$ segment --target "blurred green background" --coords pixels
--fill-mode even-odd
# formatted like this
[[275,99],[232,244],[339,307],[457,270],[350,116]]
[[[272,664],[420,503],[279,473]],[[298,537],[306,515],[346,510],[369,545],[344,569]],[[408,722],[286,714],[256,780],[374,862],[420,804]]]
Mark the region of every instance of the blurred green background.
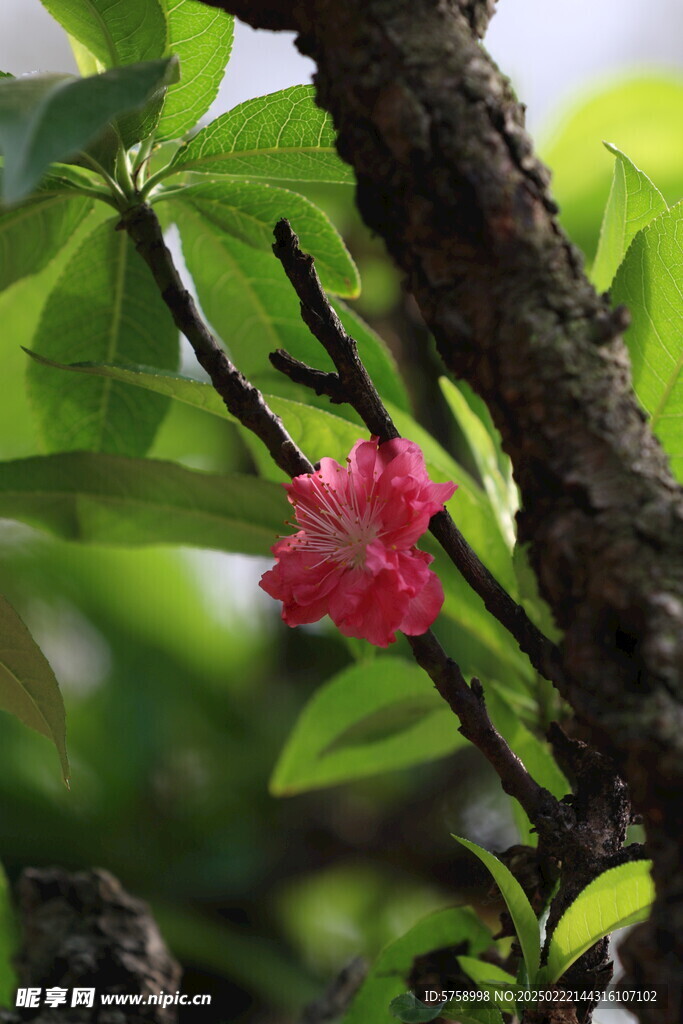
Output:
[[[102,866],[114,872],[128,889],[150,901],[167,939],[187,970],[184,991],[213,993],[213,1007],[202,1011],[202,1021],[287,1024],[356,953],[370,956],[429,910],[472,894],[483,877],[470,878],[448,835],[452,830],[498,850],[517,840],[515,828],[496,780],[476,752],[465,750],[433,764],[286,800],[270,797],[267,784],[280,750],[302,706],[320,683],[353,660],[352,648],[325,625],[293,631],[281,626],[277,609],[255,585],[267,562],[191,550],[126,550],[69,545],[12,523],[0,522],[0,587],[27,622],[58,674],[67,706],[72,789],[64,789],[53,748],[4,714],[0,716],[0,854],[11,878],[27,865]],[[683,74],[655,70],[590,86],[546,120],[539,147],[551,167],[564,225],[591,262],[614,163],[600,141],[614,142],[651,176],[671,203],[683,195]],[[377,243],[363,228],[353,208],[351,191],[332,187],[309,193],[336,220],[359,264],[365,289],[357,307],[386,338],[406,375],[418,417],[452,450],[460,444],[435,382],[436,359],[418,314]],[[29,345],[48,288],[69,257],[66,251],[44,271],[0,296],[4,382],[0,416],[0,455],[4,460],[42,451],[22,384],[26,363],[20,345]],[[234,429],[213,417],[176,404],[161,430],[151,455],[214,471],[249,470],[251,461]],[[495,927],[496,910],[483,887],[482,911]]]

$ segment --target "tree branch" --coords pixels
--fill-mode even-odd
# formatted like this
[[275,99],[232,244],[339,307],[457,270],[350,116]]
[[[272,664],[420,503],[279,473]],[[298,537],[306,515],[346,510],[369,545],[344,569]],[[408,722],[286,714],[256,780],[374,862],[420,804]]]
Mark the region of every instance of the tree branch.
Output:
[[[536,159],[523,127],[523,113],[508,83],[482,47],[472,26],[471,0],[300,0],[290,7],[301,51],[317,60],[317,101],[334,115],[340,153],[356,169],[358,206],[367,224],[382,237],[403,272],[449,369],[468,380],[488,403],[512,461],[524,505],[518,521],[543,593],[565,634],[562,651],[566,695],[597,744],[614,756],[646,824],[659,896],[650,923],[637,930],[622,949],[634,985],[669,988],[669,1009],[640,1004],[642,1021],[673,1024],[683,1016],[683,650],[683,501],[678,487],[632,393],[627,354],[620,335],[625,320],[586,281],[579,256],[557,224],[546,171]],[[268,2],[222,2],[256,24]]]
[[260,392],[238,371],[200,317],[192,297],[184,287],[169,251],[164,241],[161,227],[154,211],[148,204],[142,203],[132,207],[123,213],[120,224],[121,229],[125,229],[133,241],[138,252],[148,265],[176,325],[190,342],[200,364],[208,374],[215,389],[223,400],[228,411],[263,442],[276,464],[290,476],[313,472],[312,465],[290,437],[279,418],[269,408]]
[[[370,432],[384,441],[400,436],[358,354],[357,343],[346,331],[321,286],[312,257],[300,250],[298,238],[287,220],[280,220],[273,231],[276,241],[273,248],[300,300],[302,318],[313,334],[322,344],[336,368],[337,373],[325,373],[306,366],[280,350],[269,357],[274,366],[296,381],[328,395],[335,402],[345,401],[357,411]],[[562,677],[559,653],[555,646],[531,621],[523,608],[516,603],[483,564],[461,533],[448,512],[444,510],[431,518],[430,529],[470,586],[482,599],[487,609],[512,635],[538,671],[561,687]]]
[[[264,442],[276,464],[291,476],[313,472],[313,466],[294,444],[280,421],[267,406],[261,394],[239,373],[201,319],[192,298],[184,287],[165,243],[158,219],[150,206],[142,204],[123,213],[120,227],[128,232],[140,254],[147,263],[176,324],[190,342],[200,363],[207,372],[230,413],[251,430]],[[461,731],[476,745],[499,773],[504,789],[519,800],[530,819],[540,830],[553,818],[564,818],[561,806],[549,792],[536,784],[489,720],[480,683],[471,690],[455,662],[448,658],[431,631],[422,636],[409,638],[417,659],[433,680],[437,689],[461,720]],[[364,369],[358,360],[358,366],[375,397],[369,396],[381,413],[384,409]]]

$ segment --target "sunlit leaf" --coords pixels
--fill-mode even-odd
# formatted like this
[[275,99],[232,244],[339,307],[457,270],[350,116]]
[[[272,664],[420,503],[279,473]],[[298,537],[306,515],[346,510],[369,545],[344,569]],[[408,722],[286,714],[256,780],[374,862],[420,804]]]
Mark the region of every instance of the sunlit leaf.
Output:
[[[300,360],[323,369],[333,369],[330,359],[301,319],[299,302],[282,268],[271,252],[259,252],[218,227],[184,202],[176,201],[161,206],[175,209],[185,259],[196,286],[204,313],[229,350],[239,368],[265,392],[291,394],[292,384],[270,366],[267,354],[281,347]],[[393,360],[376,334],[367,329],[358,331],[359,351],[366,367],[383,395],[403,408],[407,406],[406,396]],[[357,316],[337,306],[341,318],[350,330],[356,330],[361,322]],[[311,393],[305,390],[306,401]]]
[[315,105],[313,86],[298,85],[287,89],[242,103],[207,126],[179,150],[171,165],[173,171],[192,171],[253,179],[258,178],[298,181],[321,181],[354,183],[353,171],[336,156],[335,134],[330,115]]
[[395,1019],[389,1007],[391,1000],[404,992],[415,958],[446,947],[454,947],[465,953],[475,956],[485,950],[491,943],[491,933],[469,907],[443,909],[421,920],[403,936],[386,946],[379,956],[340,1024],[393,1024]]
[[683,194],[683,134],[670,129],[678,121],[683,100],[683,81],[680,76],[659,73],[636,76],[599,86],[575,100],[567,111],[554,111],[549,135],[540,147],[541,155],[553,172],[553,193],[560,206],[560,218],[573,240],[590,257],[596,250],[599,227],[613,174],[613,161],[600,142],[606,139],[616,144],[638,167],[647,167],[649,174],[669,203],[676,202]]
[[56,746],[65,780],[70,776],[65,743],[65,716],[64,707],[58,684],[50,665],[21,619],[6,599],[0,596],[0,709],[15,716],[26,725],[52,740]]
[[439,382],[445,398],[466,440],[494,512],[498,520],[501,531],[510,548],[514,547],[516,533],[514,519],[517,508],[517,501],[500,469],[497,450],[491,435],[484,424],[474,412],[457,387],[447,377],[442,377]]
[[234,18],[223,11],[209,7],[194,0],[164,0],[167,12],[170,51],[179,57],[181,66],[181,81],[168,89],[156,136],[160,139],[177,139],[194,127],[216,97],[232,49],[234,28]]
[[615,155],[614,174],[611,190],[603,218],[598,248],[591,275],[597,289],[602,292],[609,287],[620,264],[631,242],[640,229],[645,227],[658,215],[667,210],[667,204],[659,191],[644,172],[640,170],[615,146],[605,142],[606,149]]
[[299,237],[302,249],[314,256],[318,273],[324,287],[337,295],[355,297],[360,291],[358,272],[340,236],[325,214],[311,202],[295,192],[258,183],[223,180],[186,187],[177,201],[200,216],[205,226],[268,253],[277,270],[284,274],[272,255],[274,225],[284,217],[288,218]]
[[0,516],[25,522],[69,540],[125,545],[171,544],[188,545],[249,554],[268,554],[288,511],[284,490],[278,485],[249,476],[211,474],[187,469],[175,463],[78,452],[0,462]]
[[125,2],[121,0],[41,0],[43,5],[68,33],[82,44],[106,67],[112,68],[117,66],[152,60],[163,56],[166,48],[167,36],[166,20],[160,0],[137,0]]
[[[71,260],[48,299],[33,343],[36,353],[53,360],[77,357],[139,361],[148,359],[163,368],[174,369],[178,360],[178,332],[148,269],[125,232],[114,231],[115,221],[107,221],[91,233]],[[86,450],[138,455],[146,452],[167,409],[167,400],[159,396],[145,395],[107,380],[62,374],[33,361],[28,368],[28,384],[36,415],[49,451]]]
[[583,890],[563,914],[551,936],[547,965],[542,971],[544,983],[551,984],[558,980],[579,957],[598,941],[615,930],[646,920],[655,895],[651,872],[651,861],[637,860],[620,865],[601,874]]
[[537,976],[540,959],[540,933],[538,921],[529,901],[520,884],[505,864],[492,854],[478,845],[460,837],[453,836],[458,842],[477,856],[491,873],[502,894],[515,927],[525,963],[528,978],[530,985]]
[[634,389],[640,401],[650,416],[650,425],[669,455],[674,473],[683,482],[683,285],[680,278],[680,268],[683,261],[683,202],[656,218],[635,237],[615,277],[611,292],[612,302],[627,304],[633,321],[625,336],[631,359]]
[[429,678],[417,664],[392,657],[380,657],[344,670],[318,689],[304,709],[289,736],[271,780],[271,791],[277,795],[288,795],[405,767],[444,756],[463,746],[465,741],[458,731],[458,721],[434,688]]
[[517,991],[519,987],[514,976],[498,966],[470,956],[457,956],[458,964],[463,972],[481,989],[490,993],[491,1002],[499,1008],[510,1012],[514,1005],[514,1000],[508,1000],[500,994],[506,992]]
[[112,119],[125,112],[135,110],[177,76],[177,64],[173,58],[113,69],[81,80],[65,74],[41,74],[0,81],[0,148],[4,155],[3,199],[6,203],[18,201],[32,191],[51,162],[70,158],[83,149],[98,136]]

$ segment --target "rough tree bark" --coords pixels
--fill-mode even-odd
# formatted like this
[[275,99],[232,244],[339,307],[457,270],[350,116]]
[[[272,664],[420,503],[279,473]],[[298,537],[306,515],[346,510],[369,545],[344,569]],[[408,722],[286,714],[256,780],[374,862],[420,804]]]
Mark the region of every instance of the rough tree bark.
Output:
[[632,934],[624,951],[632,985],[668,985],[668,1008],[640,1006],[642,1021],[676,1022],[683,1018],[683,707],[683,505],[680,492],[631,392],[628,356],[621,337],[628,318],[595,293],[582,271],[581,260],[558,226],[545,168],[537,161],[523,127],[523,113],[509,85],[479,42],[494,7],[493,0],[207,0],[258,27],[296,30],[299,48],[317,61],[317,100],[332,113],[339,135],[339,152],[357,171],[357,203],[367,224],[381,235],[405,275],[449,369],[472,384],[489,405],[513,463],[524,506],[518,521],[521,539],[528,542],[542,591],[562,629],[563,689],[594,745],[614,757],[644,818],[659,896],[651,919]]
[[50,988],[65,989],[69,1001],[74,988],[96,989],[94,1005],[25,1008],[14,1011],[0,1010],[0,1020],[5,1024],[177,1024],[177,1007],[150,1005],[124,1008],[100,1005],[101,995],[157,996],[160,991],[172,995],[180,986],[181,968],[168,951],[146,904],[128,894],[114,876],[102,869],[72,873],[59,868],[25,869],[18,886],[22,939],[18,965],[19,986],[40,988],[42,997]]

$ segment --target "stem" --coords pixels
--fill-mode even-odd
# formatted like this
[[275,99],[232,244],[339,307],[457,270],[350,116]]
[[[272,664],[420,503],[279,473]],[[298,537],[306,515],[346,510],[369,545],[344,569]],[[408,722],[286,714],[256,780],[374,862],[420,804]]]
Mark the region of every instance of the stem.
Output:
[[167,164],[148,179],[140,191],[140,195],[142,199],[147,199],[153,189],[167,177],[176,172],[171,169],[171,165]]
[[116,202],[114,205],[120,209],[125,202],[126,197],[118,183],[106,170],[98,161],[85,151],[81,151],[78,156],[85,160],[98,175],[104,180]]
[[[281,421],[268,407],[259,391],[245,379],[232,363],[200,317],[193,300],[183,285],[170,253],[164,242],[161,227],[155,213],[148,204],[141,204],[124,211],[120,227],[126,230],[150,269],[176,324],[191,344],[199,362],[206,371],[229,412],[263,441],[277,465],[291,477],[313,471],[313,466],[290,438]],[[457,663],[448,658],[433,633],[429,631],[421,636],[408,638],[417,661],[429,675],[441,695],[460,719],[462,733],[476,745],[498,773],[505,791],[517,799],[539,831],[556,833],[561,824],[563,832],[572,820],[571,813],[546,790],[537,784],[491,723],[486,708],[481,685],[476,679],[469,687]]]
[[[301,301],[301,317],[330,356],[337,370],[336,374],[322,373],[294,360],[281,350],[271,356],[274,366],[289,376],[321,393],[329,394],[335,403],[345,401],[357,411],[372,434],[384,441],[400,436],[358,354],[357,343],[347,334],[321,286],[312,257],[302,252],[296,235],[286,219],[276,225],[274,251]],[[538,672],[557,684],[562,682],[562,674],[559,652],[553,643],[532,623],[524,609],[513,600],[477,556],[445,509],[432,517],[429,528],[472,589],[482,598],[487,609],[512,635]]]
[[120,145],[116,164],[117,181],[126,199],[130,200],[137,196],[137,190],[131,173],[131,169],[128,154],[122,145]]
[[164,242],[162,230],[156,215],[149,205],[141,203],[123,212],[120,227],[128,232],[138,251],[149,267],[176,325],[189,341],[201,366],[206,370],[214,387],[223,400],[229,412],[262,440],[277,465],[289,476],[312,473],[313,467],[288,434],[279,418],[270,410],[259,390],[249,383],[232,363],[221,346],[201,319],[192,297],[184,287],[170,252]]
[[133,175],[137,182],[137,177],[150,157],[154,149],[155,139],[154,133],[151,133],[141,144],[133,165]]

